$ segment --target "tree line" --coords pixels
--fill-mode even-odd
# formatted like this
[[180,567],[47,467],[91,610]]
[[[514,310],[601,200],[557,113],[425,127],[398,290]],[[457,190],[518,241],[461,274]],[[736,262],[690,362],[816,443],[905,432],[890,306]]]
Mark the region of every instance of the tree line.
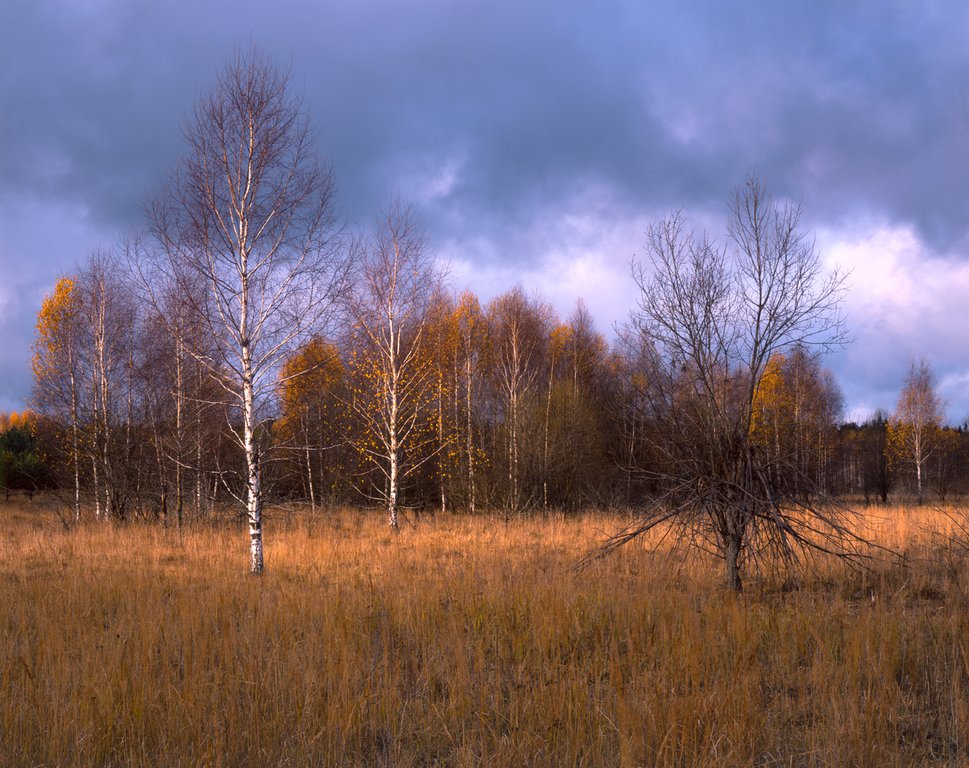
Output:
[[842,425],[842,397],[822,355],[843,341],[842,276],[826,272],[801,228],[799,207],[775,202],[755,177],[735,192],[723,242],[690,231],[679,213],[651,227],[646,239],[647,264],[633,266],[641,301],[609,344],[580,300],[565,320],[543,299],[516,287],[484,303],[471,291],[451,291],[413,209],[398,199],[387,204],[368,232],[352,232],[335,217],[333,172],[312,153],[307,119],[284,74],[256,50],[238,52],[186,122],[186,155],[146,210],[145,232],[113,250],[98,252],[56,283],[38,314],[34,347],[34,420],[4,430],[0,456],[35,456],[32,485],[52,487],[65,497],[65,523],[77,522],[86,508],[102,519],[150,518],[178,524],[232,504],[247,520],[251,572],[263,570],[262,514],[265,501],[380,505],[393,529],[420,511],[500,511],[505,517],[552,509],[627,507],[639,510],[638,523],[613,541],[618,544],[666,520],[683,526],[686,541],[708,539],[725,560],[734,589],[746,557],[768,550],[782,556],[851,536],[835,500],[852,494],[883,499],[911,474],[920,500],[929,485],[942,496],[964,486],[964,431],[942,428],[940,406],[927,364],[913,365],[894,416],[877,415],[863,425]]

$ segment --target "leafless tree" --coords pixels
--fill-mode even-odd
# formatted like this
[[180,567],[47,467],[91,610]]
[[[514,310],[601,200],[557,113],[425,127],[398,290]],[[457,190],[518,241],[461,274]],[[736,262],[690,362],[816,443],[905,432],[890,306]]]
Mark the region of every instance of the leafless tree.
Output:
[[134,468],[131,459],[137,447],[132,432],[132,417],[138,395],[135,369],[140,319],[130,286],[114,252],[99,251],[89,255],[75,277],[60,280],[38,315],[34,365],[35,383],[33,402],[35,409],[54,423],[70,426],[70,463],[73,475],[73,521],[80,519],[82,487],[90,485],[96,518],[124,518],[127,514]]
[[79,277],[81,289],[84,293],[85,320],[90,332],[87,360],[91,390],[92,420],[92,461],[96,515],[122,519],[126,516],[130,480],[133,469],[131,459],[133,445],[131,432],[134,400],[134,357],[139,318],[130,285],[125,279],[116,253],[98,252],[91,257]]
[[[480,386],[478,380],[483,362],[486,341],[485,337],[486,325],[477,296],[472,291],[465,291],[458,300],[456,311],[458,342],[456,346],[456,363],[461,370],[463,401],[464,454],[466,473],[466,496],[468,513],[474,514],[476,507],[476,463],[480,449],[477,443],[475,425],[476,400]],[[456,386],[459,376],[455,375]]]
[[522,486],[523,417],[528,399],[540,378],[542,361],[545,355],[544,347],[549,335],[551,320],[549,308],[536,302],[530,301],[520,286],[493,299],[487,307],[488,334],[491,341],[491,363],[493,380],[498,393],[504,424],[507,489],[505,500],[505,516],[521,513],[525,505]]
[[255,49],[242,50],[226,65],[213,90],[199,101],[185,128],[189,152],[162,196],[149,209],[150,228],[164,257],[155,263],[166,279],[184,287],[181,293],[206,331],[207,344],[189,350],[220,382],[236,417],[229,426],[245,457],[245,489],[236,495],[248,514],[251,573],[263,572],[262,509],[264,496],[260,481],[266,452],[260,426],[267,417],[281,361],[311,335],[327,328],[346,284],[348,258],[332,210],[333,184],[330,170],[317,161],[301,102],[288,89],[288,77]]
[[649,267],[634,265],[634,277],[641,291],[639,307],[631,318],[631,328],[648,354],[650,369],[638,395],[652,425],[638,438],[648,442],[649,464],[635,468],[657,491],[637,523],[614,537],[605,547],[606,552],[664,523],[680,527],[680,540],[713,548],[725,561],[727,586],[739,592],[744,563],[759,556],[793,562],[803,550],[821,550],[851,556],[859,544],[842,509],[819,494],[812,478],[780,483],[772,479],[781,475],[751,440],[755,391],[771,355],[797,346],[822,351],[845,340],[839,305],[845,289],[843,274],[826,272],[811,240],[802,232],[799,205],[775,203],[758,180],[750,177],[733,198],[726,243],[688,232],[684,217],[678,213],[648,229]]
[[399,529],[400,483],[433,456],[434,431],[429,408],[434,395],[434,366],[425,340],[430,305],[441,288],[442,276],[427,251],[423,231],[411,209],[395,201],[378,221],[371,239],[365,244],[357,291],[349,304],[354,328],[350,364],[354,376],[350,404],[363,429],[353,438],[359,451],[366,456],[369,464],[377,468],[381,482],[370,490],[386,504],[389,527]]
[[888,444],[894,458],[911,466],[915,472],[918,505],[924,502],[924,477],[926,461],[943,446],[943,433],[941,427],[943,416],[943,402],[936,390],[935,377],[927,361],[923,358],[917,362],[912,362],[908,369],[895,411],[888,424]]

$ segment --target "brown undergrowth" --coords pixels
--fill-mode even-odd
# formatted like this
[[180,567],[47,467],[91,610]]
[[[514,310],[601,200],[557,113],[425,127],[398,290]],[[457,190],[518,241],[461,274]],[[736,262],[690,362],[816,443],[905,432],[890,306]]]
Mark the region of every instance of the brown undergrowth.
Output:
[[86,524],[68,532],[35,502],[0,507],[0,765],[29,766],[338,766],[884,766],[969,765],[969,618],[964,551],[945,536],[953,521],[940,509],[878,508],[867,515],[874,538],[907,557],[878,559],[865,572],[823,561],[795,585],[788,577],[752,578],[742,597],[723,592],[717,563],[635,544],[578,572],[572,565],[624,522],[618,516],[546,517],[504,523],[487,517],[425,516],[395,537],[384,529],[382,515],[348,511],[319,514],[269,514],[266,576],[247,577],[245,534],[236,525],[195,525],[180,532],[155,526]]

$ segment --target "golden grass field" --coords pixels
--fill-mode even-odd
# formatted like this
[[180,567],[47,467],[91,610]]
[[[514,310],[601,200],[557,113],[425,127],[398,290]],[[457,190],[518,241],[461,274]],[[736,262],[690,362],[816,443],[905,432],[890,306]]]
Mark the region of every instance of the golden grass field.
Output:
[[865,573],[823,562],[794,589],[780,577],[751,577],[741,597],[724,592],[717,563],[632,545],[578,573],[571,566],[624,521],[617,517],[540,518],[503,524],[487,517],[425,516],[393,537],[377,513],[344,511],[311,517],[271,511],[266,531],[267,574],[247,577],[246,536],[240,525],[198,525],[179,532],[136,523],[118,527],[90,522],[67,532],[40,503],[12,502],[0,509],[0,766],[969,766],[969,588],[965,556],[941,534],[950,519],[938,509],[879,508],[868,515],[878,541],[908,555],[908,564],[881,560]]

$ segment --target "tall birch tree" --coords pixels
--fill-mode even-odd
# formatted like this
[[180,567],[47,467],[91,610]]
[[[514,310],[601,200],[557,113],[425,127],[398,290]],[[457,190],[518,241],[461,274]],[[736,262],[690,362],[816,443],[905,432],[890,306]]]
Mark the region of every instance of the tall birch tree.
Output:
[[288,76],[256,49],[239,51],[226,65],[213,89],[199,100],[184,129],[189,151],[161,198],[150,209],[150,226],[165,258],[159,261],[167,279],[185,284],[184,296],[205,328],[208,345],[190,350],[219,380],[234,415],[230,430],[244,457],[243,487],[233,492],[247,510],[250,572],[257,575],[264,570],[262,509],[264,496],[262,477],[266,449],[263,425],[277,382],[280,363],[303,342],[326,327],[346,283],[346,259],[332,209],[333,185],[330,169],[317,160],[301,100],[290,92]]
[[355,377],[350,404],[362,427],[354,441],[370,466],[377,468],[379,479],[368,494],[384,500],[391,530],[398,531],[402,482],[435,455],[436,431],[431,409],[435,393],[434,363],[428,348],[427,332],[431,305],[440,288],[442,278],[426,249],[423,231],[411,209],[399,202],[394,202],[376,224],[372,238],[366,245],[358,282],[358,290],[350,305],[354,329],[350,365]]

